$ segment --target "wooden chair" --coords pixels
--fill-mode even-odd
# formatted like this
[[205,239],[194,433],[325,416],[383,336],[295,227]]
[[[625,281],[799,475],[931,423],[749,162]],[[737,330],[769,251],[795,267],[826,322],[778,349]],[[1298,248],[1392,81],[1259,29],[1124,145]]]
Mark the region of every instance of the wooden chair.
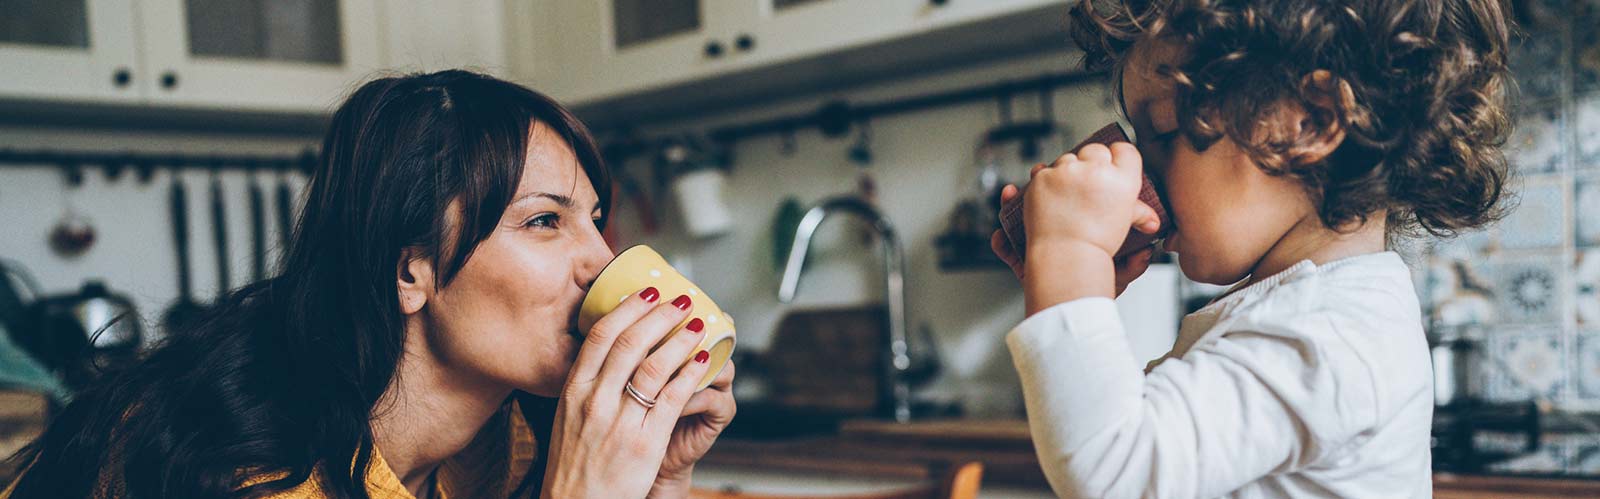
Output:
[[934,479],[926,485],[905,489],[873,494],[865,494],[810,496],[755,494],[738,491],[722,491],[699,489],[692,490],[690,495],[691,499],[977,499],[983,474],[983,464],[974,461],[940,462],[929,463],[927,477]]

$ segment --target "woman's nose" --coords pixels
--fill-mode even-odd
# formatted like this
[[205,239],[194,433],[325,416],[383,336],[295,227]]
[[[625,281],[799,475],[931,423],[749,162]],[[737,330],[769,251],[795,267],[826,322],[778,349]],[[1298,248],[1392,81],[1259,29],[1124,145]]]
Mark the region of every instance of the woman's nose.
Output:
[[589,231],[583,238],[583,242],[576,256],[578,263],[578,277],[581,285],[586,287],[595,280],[608,263],[614,258],[614,253],[599,231]]

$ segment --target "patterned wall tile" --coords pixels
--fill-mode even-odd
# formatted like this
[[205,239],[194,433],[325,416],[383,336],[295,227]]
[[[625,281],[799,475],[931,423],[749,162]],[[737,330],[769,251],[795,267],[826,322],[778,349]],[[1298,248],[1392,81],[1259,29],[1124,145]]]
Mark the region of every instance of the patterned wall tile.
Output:
[[1569,226],[1566,221],[1567,188],[1560,176],[1529,176],[1517,188],[1518,204],[1498,226],[1500,233],[1500,241],[1503,249],[1560,249],[1566,241],[1566,231]]
[[1572,375],[1577,398],[1587,401],[1600,401],[1600,328],[1581,329],[1575,337],[1574,360]]
[[1426,292],[1428,316],[1428,323],[1435,328],[1483,324],[1495,324],[1500,322],[1499,305],[1495,299],[1494,286],[1483,270],[1484,266],[1475,264],[1468,258],[1434,258],[1429,262]]
[[1515,117],[1516,121],[1507,144],[1506,155],[1509,161],[1519,172],[1530,173],[1543,173],[1559,171],[1565,163],[1567,158],[1566,148],[1567,130],[1566,120],[1561,106],[1553,105],[1542,105],[1517,111]]
[[1579,2],[1578,15],[1574,16],[1573,29],[1574,46],[1572,53],[1575,88],[1579,90],[1600,89],[1600,2],[1590,0]]
[[1505,258],[1488,266],[1486,276],[1491,286],[1500,325],[1561,324],[1567,288],[1561,281],[1567,270],[1559,254],[1541,254]]
[[1485,398],[1492,401],[1508,402],[1534,399],[1557,400],[1566,388],[1568,376],[1563,346],[1563,336],[1558,328],[1530,327],[1500,329],[1490,334],[1488,339],[1487,366],[1483,369]]
[[1596,89],[1577,97],[1575,111],[1576,161],[1577,168],[1587,170],[1600,170],[1600,89]]
[[1600,328],[1600,249],[1588,249],[1579,252],[1574,259],[1574,267],[1571,274],[1573,282],[1572,291],[1576,316],[1576,325]]
[[1576,242],[1580,246],[1593,246],[1600,245],[1600,175],[1595,176],[1579,176],[1575,182],[1575,203],[1573,213],[1574,217]]
[[1510,66],[1516,85],[1514,99],[1520,102],[1530,103],[1549,101],[1560,97],[1563,82],[1562,73],[1559,69],[1566,60],[1563,50],[1562,39],[1557,30],[1547,29],[1533,32],[1535,36],[1517,37],[1512,40],[1512,50],[1510,56]]

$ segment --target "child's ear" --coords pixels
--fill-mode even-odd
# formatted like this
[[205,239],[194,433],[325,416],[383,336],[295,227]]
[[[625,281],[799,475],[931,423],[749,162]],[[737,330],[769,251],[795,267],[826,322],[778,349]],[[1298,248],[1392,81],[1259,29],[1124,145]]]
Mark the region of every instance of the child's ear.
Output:
[[1300,81],[1302,99],[1299,106],[1291,106],[1283,116],[1289,123],[1281,123],[1286,145],[1285,156],[1291,164],[1305,165],[1322,161],[1341,145],[1345,137],[1345,117],[1353,110],[1354,104],[1353,92],[1349,84],[1326,70],[1317,70],[1305,75]]

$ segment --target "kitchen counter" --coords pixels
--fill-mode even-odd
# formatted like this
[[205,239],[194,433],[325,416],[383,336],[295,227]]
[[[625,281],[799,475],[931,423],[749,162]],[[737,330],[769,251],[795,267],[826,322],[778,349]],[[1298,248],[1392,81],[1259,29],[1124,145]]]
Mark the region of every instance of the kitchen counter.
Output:
[[[1019,420],[977,421],[972,419],[898,424],[880,421],[851,421],[843,423],[838,434],[782,440],[722,439],[702,461],[709,473],[704,479],[697,475],[697,481],[708,487],[739,488],[741,483],[770,483],[773,477],[792,476],[810,483],[835,480],[839,485],[854,480],[876,487],[906,486],[930,480],[930,463],[971,460],[984,463],[984,497],[1049,497],[1049,488],[1033,450],[1026,423]],[[1441,473],[1435,475],[1435,497],[1455,499],[1532,499],[1600,497],[1600,480],[1553,477],[1533,477],[1490,475],[1463,475]]]

